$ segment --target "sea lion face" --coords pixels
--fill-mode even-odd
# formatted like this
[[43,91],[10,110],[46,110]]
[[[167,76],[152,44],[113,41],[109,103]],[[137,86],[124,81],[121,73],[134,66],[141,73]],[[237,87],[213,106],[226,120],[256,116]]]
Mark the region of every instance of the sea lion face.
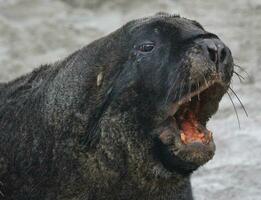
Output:
[[[160,166],[169,172],[174,172],[182,174],[189,174],[212,158],[215,150],[212,134],[206,127],[206,123],[217,110],[221,99],[228,87],[233,73],[233,59],[230,51],[222,41],[214,34],[207,32],[197,22],[175,16],[161,14],[153,17],[131,22],[125,26],[122,47],[128,56],[117,77],[113,79],[113,86],[110,92],[112,93],[108,108],[101,124],[101,129],[105,132],[111,127],[115,127],[115,137],[123,138],[126,147],[127,157],[133,161],[137,159],[137,165],[142,166],[147,169]],[[106,137],[104,132],[101,138]]]

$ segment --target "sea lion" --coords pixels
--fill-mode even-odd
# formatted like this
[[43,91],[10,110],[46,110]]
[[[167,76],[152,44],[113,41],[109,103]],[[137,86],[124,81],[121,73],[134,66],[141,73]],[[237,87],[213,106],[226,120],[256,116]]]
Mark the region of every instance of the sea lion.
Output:
[[215,149],[212,134],[206,127],[206,123],[217,110],[220,101],[229,86],[233,72],[233,60],[230,50],[215,34],[208,32],[197,22],[175,15],[160,13],[153,16],[131,21],[107,36],[97,40],[77,51],[65,59],[52,65],[44,65],[30,73],[15,80],[1,85],[0,96],[0,197],[9,200],[143,200],[185,200],[192,199],[190,180],[191,173],[213,157]]

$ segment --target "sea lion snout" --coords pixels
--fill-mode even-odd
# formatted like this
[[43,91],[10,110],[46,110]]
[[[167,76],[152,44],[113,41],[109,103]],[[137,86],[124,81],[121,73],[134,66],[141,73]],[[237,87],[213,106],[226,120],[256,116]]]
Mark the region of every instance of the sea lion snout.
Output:
[[203,54],[209,61],[213,63],[213,69],[216,73],[221,75],[223,81],[228,82],[230,79],[233,73],[233,60],[232,55],[230,50],[220,39],[216,38],[205,38],[197,41],[196,42],[201,48],[203,50]]

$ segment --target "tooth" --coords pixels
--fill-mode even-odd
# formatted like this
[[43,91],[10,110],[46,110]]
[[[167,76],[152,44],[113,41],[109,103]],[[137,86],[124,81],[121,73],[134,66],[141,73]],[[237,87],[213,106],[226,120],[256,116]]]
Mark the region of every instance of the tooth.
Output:
[[181,139],[184,143],[186,139],[186,138],[185,134],[183,132],[179,135],[181,136]]

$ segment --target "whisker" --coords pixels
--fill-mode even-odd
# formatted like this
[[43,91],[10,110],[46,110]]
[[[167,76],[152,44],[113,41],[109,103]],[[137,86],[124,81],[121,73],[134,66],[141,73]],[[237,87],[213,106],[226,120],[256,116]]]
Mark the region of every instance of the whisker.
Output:
[[[178,96],[178,100],[182,99],[181,98],[181,94],[182,96],[183,89],[185,85],[185,81],[183,78],[180,84],[179,83],[180,87],[176,89],[179,89],[179,93],[176,93],[174,99],[176,100]],[[181,71],[179,74],[180,76],[182,72],[185,72],[185,70]]]
[[229,88],[238,100],[241,105],[241,106],[243,109],[247,117],[248,117],[248,114],[245,108],[245,107],[240,99],[234,90],[229,86]]
[[230,100],[233,106],[237,119],[239,128],[241,128],[240,123],[240,122],[237,110],[235,105],[230,94],[227,92],[225,93],[227,93]]
[[[203,78],[206,85],[207,87],[208,85],[208,80],[207,82],[206,77],[203,72],[199,71],[200,74]],[[209,69],[210,69],[210,68],[209,67]],[[212,71],[212,70],[211,69],[211,71]]]
[[245,69],[241,66],[237,64],[234,63],[234,66],[239,68],[240,70],[245,71]]
[[[168,99],[169,101],[170,94],[173,88],[174,88],[177,81],[179,78],[180,74],[179,72],[176,78],[173,82],[169,90],[165,100],[165,104],[166,106]],[[177,71],[176,69],[175,72]]]
[[[200,88],[200,82],[198,80],[197,85],[197,90],[201,89]],[[197,97],[200,102],[200,94],[198,92]]]
[[[189,89],[187,94],[190,94],[191,93],[191,89],[192,85],[190,79],[189,81],[189,88],[187,89]],[[191,96],[190,99],[191,101]]]
[[183,80],[182,79],[181,86],[179,92],[179,98],[178,98],[180,101],[181,97],[184,87],[185,83],[184,85],[185,81]]
[[242,82],[244,82],[241,80],[245,80],[245,78],[237,72],[235,71],[232,72],[237,75],[237,76],[241,83]]
[[248,72],[241,66],[236,64],[233,65],[238,68],[243,72],[246,74],[248,75],[246,76],[249,76]]
[[245,80],[245,76],[244,78],[242,75],[235,71],[232,72],[235,73],[237,75],[241,78]]

